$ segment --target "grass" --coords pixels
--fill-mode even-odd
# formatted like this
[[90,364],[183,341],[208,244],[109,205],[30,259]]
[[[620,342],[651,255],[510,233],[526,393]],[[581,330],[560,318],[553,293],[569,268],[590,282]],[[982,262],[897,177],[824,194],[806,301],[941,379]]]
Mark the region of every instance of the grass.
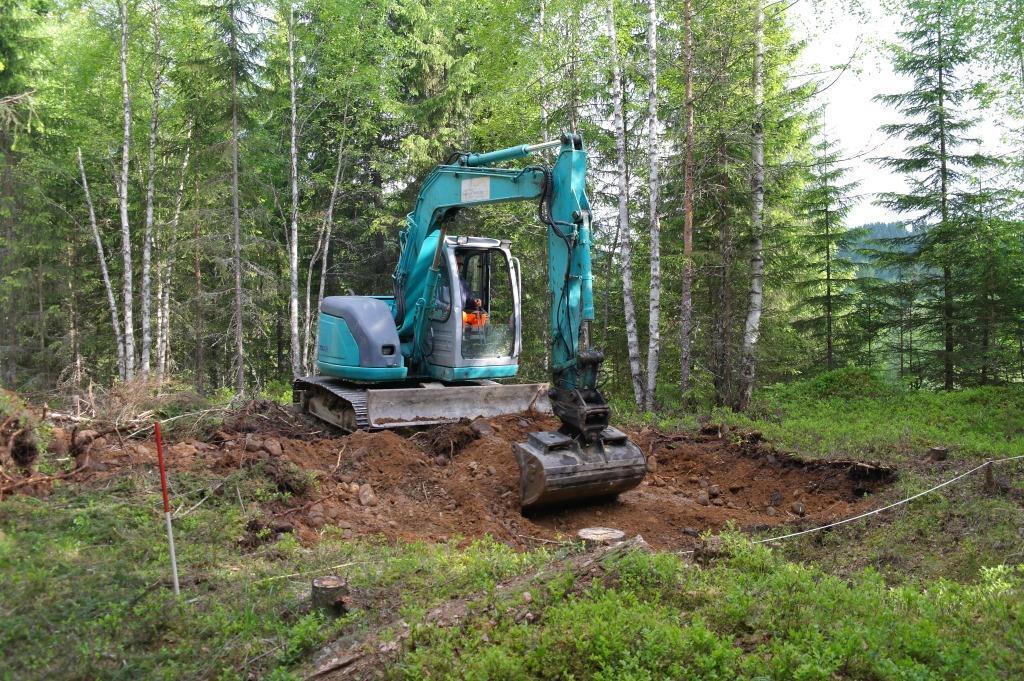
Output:
[[[809,379],[762,389],[747,415],[721,409],[711,413],[711,420],[744,429],[757,429],[776,446],[808,458],[848,458],[873,460],[897,466],[900,478],[883,499],[887,501],[909,497],[974,466],[984,459],[1024,455],[1024,385],[990,386],[949,393],[916,391],[866,369],[840,369]],[[986,493],[981,472],[941,491],[874,518],[785,543],[784,552],[790,559],[811,561],[838,574],[850,574],[870,566],[892,582],[914,578],[948,578],[963,581],[979,580],[987,567],[1024,562],[1024,507],[1011,495]],[[1000,465],[996,470],[1002,481],[1024,491],[1023,461]],[[926,457],[932,446],[949,447],[949,460],[939,464]]]
[[[159,489],[153,474],[120,480],[108,489],[76,490],[61,488],[48,500],[14,496],[0,506],[0,678],[135,679],[236,678],[289,671],[338,631],[359,627],[383,613],[418,617],[431,605],[459,593],[481,591],[547,560],[546,552],[520,553],[493,541],[479,541],[462,550],[455,543],[434,545],[351,542],[330,536],[309,550],[289,536],[251,551],[240,547],[246,519],[236,500],[235,482],[245,500],[276,494],[254,475],[239,474],[192,514],[174,521],[184,597],[177,601],[170,592],[167,546],[160,515]],[[338,571],[378,607],[330,622],[313,613],[303,613],[311,576]],[[193,489],[178,500],[183,508],[203,498],[214,482],[192,476],[178,479],[178,490]]]
[[766,388],[757,395],[749,414],[744,415],[721,409],[714,412],[711,418],[737,426],[760,429],[768,439],[777,445],[812,456],[843,456],[883,458],[889,462],[920,458],[931,446],[947,446],[956,456],[966,458],[999,458],[1024,453],[1024,385],[978,387],[956,392],[936,392],[913,390],[864,369],[843,369],[823,374],[815,378]]

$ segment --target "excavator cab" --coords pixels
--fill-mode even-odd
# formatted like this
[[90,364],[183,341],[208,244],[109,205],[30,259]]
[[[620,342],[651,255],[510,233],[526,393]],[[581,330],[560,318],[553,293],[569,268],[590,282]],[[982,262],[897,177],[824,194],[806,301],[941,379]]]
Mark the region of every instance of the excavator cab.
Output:
[[507,369],[517,367],[521,336],[520,291],[517,268],[509,249],[509,242],[486,238],[450,236],[446,238],[436,290],[434,307],[427,339],[427,354],[439,373],[459,369],[464,378],[505,378]]

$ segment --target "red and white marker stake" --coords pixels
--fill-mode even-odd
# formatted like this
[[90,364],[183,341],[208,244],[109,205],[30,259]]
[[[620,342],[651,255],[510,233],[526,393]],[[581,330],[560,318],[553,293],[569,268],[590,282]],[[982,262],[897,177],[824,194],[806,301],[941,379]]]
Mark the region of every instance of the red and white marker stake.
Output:
[[180,593],[174,541],[173,536],[166,470],[164,461],[162,440],[159,422],[155,422],[155,436],[163,499],[164,516],[169,545],[174,593],[177,597]]

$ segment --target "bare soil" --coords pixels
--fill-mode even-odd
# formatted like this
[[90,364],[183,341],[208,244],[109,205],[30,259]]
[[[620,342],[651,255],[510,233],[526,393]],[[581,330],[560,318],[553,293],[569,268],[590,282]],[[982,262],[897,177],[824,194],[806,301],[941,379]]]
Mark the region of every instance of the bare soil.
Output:
[[[250,523],[250,540],[292,531],[305,543],[314,542],[325,529],[334,525],[346,537],[382,536],[389,540],[468,540],[487,535],[520,548],[570,538],[582,527],[607,526],[642,535],[653,548],[684,548],[694,545],[698,533],[734,522],[740,529],[763,529],[789,522],[817,524],[840,519],[872,507],[869,494],[883,487],[894,475],[890,469],[856,462],[806,462],[776,451],[755,433],[664,433],[649,429],[628,433],[647,455],[650,471],[642,485],[612,501],[579,505],[523,516],[518,505],[519,475],[511,444],[525,439],[528,431],[557,429],[556,419],[540,416],[511,416],[415,431],[358,432],[345,436],[331,436],[316,422],[289,421],[286,429],[276,409],[249,408],[236,415],[206,441],[190,440],[169,446],[167,459],[171,470],[228,473],[240,467],[255,466],[291,497],[264,505],[264,517]],[[107,478],[136,467],[156,464],[155,446],[150,442],[113,443],[91,456],[99,465],[91,477]]]

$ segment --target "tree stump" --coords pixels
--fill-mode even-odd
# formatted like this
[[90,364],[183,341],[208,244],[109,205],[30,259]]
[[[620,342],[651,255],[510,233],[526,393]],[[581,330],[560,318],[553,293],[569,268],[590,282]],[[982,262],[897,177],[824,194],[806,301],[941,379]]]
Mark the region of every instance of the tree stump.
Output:
[[932,461],[945,461],[948,457],[948,448],[940,446],[936,446],[929,449],[929,459]]
[[598,546],[610,546],[622,542],[625,538],[625,532],[613,528],[601,527],[590,527],[581,529],[577,532],[577,536],[589,547]]
[[349,594],[348,584],[338,576],[329,575],[315,578],[312,581],[311,597],[312,607],[335,616],[343,614],[347,609],[346,601]]

